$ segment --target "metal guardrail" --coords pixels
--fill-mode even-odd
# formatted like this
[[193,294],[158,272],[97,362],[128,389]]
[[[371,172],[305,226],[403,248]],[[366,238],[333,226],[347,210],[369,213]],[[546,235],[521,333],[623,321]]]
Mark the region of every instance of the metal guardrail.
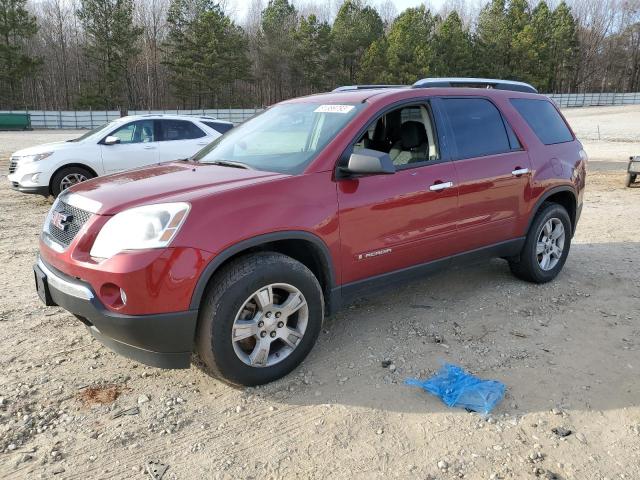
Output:
[[[10,111],[0,111],[0,113],[28,113],[31,117],[31,127],[38,129],[89,129],[97,127],[120,117],[120,111],[49,111],[33,110],[23,111],[14,110]],[[603,92],[605,93],[563,94],[547,94],[552,99],[562,108],[597,106],[634,105],[640,104],[640,92],[622,93]],[[263,110],[255,108],[253,109],[202,109],[180,110],[130,110],[128,115],[159,114],[172,114],[209,116],[239,124]]]
[[552,99],[562,108],[597,106],[606,106],[631,105],[640,104],[640,92],[620,93],[605,92],[601,93],[565,94],[548,94],[547,96]]
[[[0,111],[0,114],[9,113],[29,114],[31,119],[31,127],[37,129],[90,129],[98,127],[120,117],[120,111],[49,111],[33,110],[23,111],[13,110],[11,111]],[[238,124],[262,111],[262,109],[201,109],[197,110],[129,110],[128,115],[163,114],[172,114],[206,116],[228,121]]]

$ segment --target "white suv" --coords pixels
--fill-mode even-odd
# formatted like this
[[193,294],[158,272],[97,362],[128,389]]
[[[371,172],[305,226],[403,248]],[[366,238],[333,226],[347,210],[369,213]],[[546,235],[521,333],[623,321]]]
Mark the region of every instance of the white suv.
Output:
[[92,130],[77,138],[64,142],[46,144],[17,151],[11,157],[8,177],[13,189],[23,192],[57,196],[62,191],[74,184],[94,177],[168,161],[188,158],[233,127],[232,123],[212,118],[174,115],[144,115],[124,117]]

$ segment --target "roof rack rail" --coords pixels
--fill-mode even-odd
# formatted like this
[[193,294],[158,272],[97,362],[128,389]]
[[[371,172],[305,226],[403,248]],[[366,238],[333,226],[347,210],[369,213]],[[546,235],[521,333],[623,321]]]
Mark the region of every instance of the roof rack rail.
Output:
[[528,83],[516,81],[497,79],[476,78],[454,77],[449,78],[427,78],[419,80],[412,85],[413,88],[458,87],[487,88],[533,93],[538,93],[537,89]]
[[355,90],[375,89],[396,88],[407,88],[407,85],[375,85],[354,85],[342,86],[335,88],[332,92],[354,91]]

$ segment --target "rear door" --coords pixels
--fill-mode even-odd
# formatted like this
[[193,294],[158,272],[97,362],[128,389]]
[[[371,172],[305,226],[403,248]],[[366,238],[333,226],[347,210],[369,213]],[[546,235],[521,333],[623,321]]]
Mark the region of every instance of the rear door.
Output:
[[[390,175],[365,176],[342,179],[338,183],[339,222],[342,249],[343,285],[449,256],[453,250],[452,240],[455,235],[458,194],[456,174],[453,164],[442,156],[433,114],[427,101],[419,104],[406,105],[387,111],[383,116],[374,119],[349,151],[343,157],[343,163],[354,149],[367,148],[390,153],[397,172]],[[420,139],[415,139],[415,129],[418,125],[425,129],[419,131]]]
[[209,143],[212,140],[206,136],[206,133],[195,124],[187,120],[169,119],[162,119],[158,121],[160,129],[159,158],[160,162],[172,161],[190,157]]
[[111,173],[150,165],[158,162],[158,144],[156,127],[153,119],[144,119],[127,123],[121,126],[108,135],[118,137],[121,143],[110,145],[106,145],[101,142],[100,147],[104,169],[107,173]]
[[510,125],[493,102],[486,98],[474,97],[445,97],[438,99],[438,104],[447,120],[454,166],[459,183],[459,200],[457,225],[460,251],[467,251],[516,238],[518,221],[527,209],[525,195],[529,185],[531,167],[529,158]]

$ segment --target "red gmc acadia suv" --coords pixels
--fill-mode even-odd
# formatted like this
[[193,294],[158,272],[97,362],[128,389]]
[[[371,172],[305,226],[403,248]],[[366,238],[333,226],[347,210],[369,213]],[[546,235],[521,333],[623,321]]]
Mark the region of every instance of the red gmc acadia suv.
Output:
[[115,351],[146,364],[166,368],[189,368],[194,350],[211,374],[233,384],[260,385],[286,375],[306,357],[318,337],[324,317],[354,297],[399,280],[421,277],[432,270],[480,256],[505,258],[516,277],[539,284],[554,279],[565,263],[581,209],[587,156],[554,103],[527,84],[496,80],[468,79],[425,79],[409,87],[354,86],[280,103],[225,134],[191,158],[90,180],[63,192],[53,205],[44,225],[35,272],[37,291],[46,305],[58,305],[73,313],[98,340]]

